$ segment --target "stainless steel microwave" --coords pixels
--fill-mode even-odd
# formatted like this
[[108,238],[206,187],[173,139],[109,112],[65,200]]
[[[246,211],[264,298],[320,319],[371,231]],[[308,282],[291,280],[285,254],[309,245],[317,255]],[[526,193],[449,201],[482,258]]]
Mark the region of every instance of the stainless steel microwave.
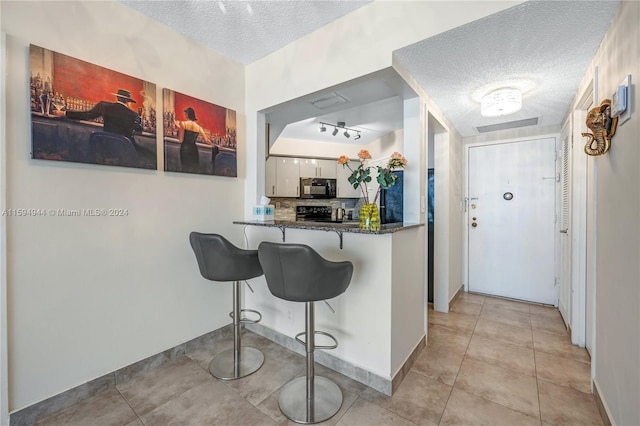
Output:
[[327,199],[336,197],[336,179],[328,178],[300,178],[300,198],[310,198]]

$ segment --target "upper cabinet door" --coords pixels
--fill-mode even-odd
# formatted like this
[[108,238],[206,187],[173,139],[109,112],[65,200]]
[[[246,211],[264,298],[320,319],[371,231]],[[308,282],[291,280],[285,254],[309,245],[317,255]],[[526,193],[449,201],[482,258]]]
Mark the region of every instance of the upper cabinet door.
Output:
[[287,158],[281,157],[276,159],[276,196],[287,197],[295,197],[299,196],[299,180],[300,176],[299,163],[299,159],[295,158]]
[[307,158],[299,158],[299,176],[304,178],[307,177],[319,177],[317,168],[318,160]]
[[325,178],[337,178],[337,160],[315,160],[317,163],[317,176]]
[[266,161],[265,174],[265,196],[276,196],[276,167],[277,157],[270,156]]

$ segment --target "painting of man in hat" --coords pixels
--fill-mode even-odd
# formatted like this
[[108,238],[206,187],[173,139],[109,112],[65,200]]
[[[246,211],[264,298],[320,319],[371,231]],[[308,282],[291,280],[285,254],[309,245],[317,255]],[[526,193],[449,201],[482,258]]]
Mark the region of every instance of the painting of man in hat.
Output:
[[141,168],[155,170],[157,166],[155,101],[156,91],[155,84],[37,46],[30,45],[31,79],[32,158],[39,159]]
[[103,131],[108,132],[124,136],[135,143],[134,132],[138,131],[142,131],[142,126],[141,117],[134,111],[129,108],[128,103],[137,103],[131,96],[130,91],[123,89],[118,89],[117,92],[112,94],[116,96],[116,102],[101,101],[88,111],[76,111],[68,110],[65,114],[67,118],[77,120],[92,120],[103,116]]

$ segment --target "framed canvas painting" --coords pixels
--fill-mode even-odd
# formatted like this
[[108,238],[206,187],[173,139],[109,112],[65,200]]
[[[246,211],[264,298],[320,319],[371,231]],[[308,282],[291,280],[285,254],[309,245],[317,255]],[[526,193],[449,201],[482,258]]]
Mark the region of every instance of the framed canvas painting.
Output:
[[164,88],[163,92],[165,171],[233,177],[237,177],[237,167],[236,112],[232,110]]
[[32,158],[40,159],[153,169],[157,169],[156,128],[156,93],[155,84],[37,46],[30,45],[30,94],[32,133]]

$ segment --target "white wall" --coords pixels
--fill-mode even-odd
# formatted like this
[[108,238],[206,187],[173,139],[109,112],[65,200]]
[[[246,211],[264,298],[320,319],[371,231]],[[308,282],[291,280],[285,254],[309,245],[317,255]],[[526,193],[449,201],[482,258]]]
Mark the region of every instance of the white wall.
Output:
[[[238,245],[242,243],[242,228],[229,225],[242,216],[245,168],[244,67],[207,49],[116,2],[1,2],[1,28],[7,35],[7,120],[2,124],[7,136],[7,208],[123,208],[129,211],[128,217],[7,217],[7,248],[10,411],[19,409],[218,328],[229,323],[230,285],[208,283],[200,277],[188,240],[189,231],[222,232]],[[31,43],[156,83],[159,89],[165,87],[238,111],[238,179],[30,159],[29,74],[28,47]]]
[[[0,216],[0,424],[8,424],[9,420],[8,411],[8,388],[7,337],[7,320],[6,316],[7,308],[7,282],[6,259],[6,215]],[[6,123],[6,34],[0,31],[0,123]],[[6,125],[0,125],[0,210],[6,210]]]
[[463,197],[464,156],[462,146],[462,140],[460,136],[457,132],[448,133],[449,141],[449,176],[448,180],[449,184],[448,191],[449,216],[448,239],[449,261],[448,284],[448,301],[449,303],[462,286],[463,282],[463,228],[464,224]]
[[[595,382],[614,423],[620,425],[640,425],[640,334],[638,330],[640,323],[640,270],[638,263],[640,256],[640,225],[638,219],[640,208],[640,149],[638,138],[640,132],[640,115],[638,110],[640,57],[640,2],[623,0],[577,92],[582,94],[593,76],[594,67],[598,67],[597,98],[601,100],[609,97],[627,74],[632,74],[632,115],[629,121],[618,127],[609,153],[595,159],[596,179],[596,282],[596,307]],[[573,141],[584,144],[586,139]],[[589,179],[594,178],[592,170]]]
[[426,271],[419,262],[415,262],[416,258],[426,259],[426,254],[424,242],[426,230],[424,226],[412,231],[405,231],[392,234],[391,273],[392,290],[391,295],[391,378],[399,372],[409,356],[425,334],[426,328],[424,317],[426,313],[425,304],[426,296],[425,275]]

